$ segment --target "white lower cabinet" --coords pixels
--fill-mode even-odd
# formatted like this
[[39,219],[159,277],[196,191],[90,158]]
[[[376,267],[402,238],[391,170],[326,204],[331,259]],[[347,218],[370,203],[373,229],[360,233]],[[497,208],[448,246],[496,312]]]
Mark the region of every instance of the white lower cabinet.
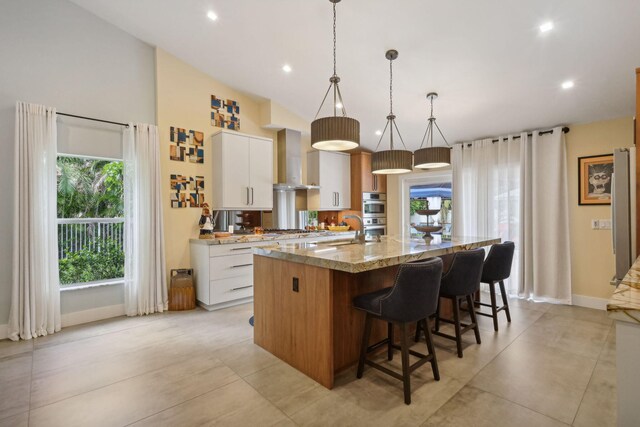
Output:
[[194,270],[196,289],[196,295],[199,305],[210,311],[250,302],[253,300],[253,247],[268,246],[280,243],[306,243],[316,241],[326,241],[353,237],[355,233],[342,233],[341,235],[308,237],[297,239],[285,239],[281,241],[268,241],[245,243],[215,244],[208,244],[202,241],[195,240],[190,243],[191,257],[191,265]]
[[236,243],[232,244],[214,245],[198,242],[192,242],[190,246],[191,252],[191,264],[194,271],[196,287],[196,298],[201,306],[208,310],[219,309],[252,301],[253,295],[253,247],[271,245],[275,242]]

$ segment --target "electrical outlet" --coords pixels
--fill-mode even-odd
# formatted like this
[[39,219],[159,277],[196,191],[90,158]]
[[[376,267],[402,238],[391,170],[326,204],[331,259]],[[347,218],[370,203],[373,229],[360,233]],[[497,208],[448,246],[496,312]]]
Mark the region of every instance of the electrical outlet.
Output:
[[594,231],[595,230],[599,229],[599,220],[595,219],[592,219],[591,222],[591,227]]
[[599,221],[598,219],[599,229],[602,230],[610,230],[612,227],[612,220],[610,219],[600,219]]
[[295,292],[299,292],[299,278],[295,277],[293,279],[293,291]]

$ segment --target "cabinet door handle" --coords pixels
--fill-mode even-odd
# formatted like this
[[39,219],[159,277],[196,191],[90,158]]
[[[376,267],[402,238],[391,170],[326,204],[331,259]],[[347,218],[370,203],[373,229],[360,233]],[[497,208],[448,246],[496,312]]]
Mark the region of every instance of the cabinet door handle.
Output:
[[250,195],[250,191],[249,187],[246,187],[246,205],[250,205],[249,199]]
[[335,193],[337,194],[337,202],[336,206],[340,206],[340,194],[339,192]]
[[252,263],[248,263],[246,264],[234,265],[229,268],[237,268],[250,266],[254,265]]
[[232,251],[249,250],[253,248],[251,247],[241,247],[239,248],[233,248],[229,249]]
[[246,285],[248,286],[244,286],[230,289],[230,291],[236,291],[244,289],[250,288],[254,285]]
[[377,189],[377,177],[374,173],[373,178],[373,190],[376,191]]
[[255,188],[251,187],[251,205],[255,204],[254,203],[254,189]]

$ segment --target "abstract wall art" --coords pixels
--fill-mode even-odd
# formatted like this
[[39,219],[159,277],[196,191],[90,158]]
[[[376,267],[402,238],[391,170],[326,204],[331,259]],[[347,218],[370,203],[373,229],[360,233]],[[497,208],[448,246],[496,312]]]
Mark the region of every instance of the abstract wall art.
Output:
[[191,187],[190,194],[190,207],[203,207],[204,201],[204,176],[196,176],[190,178],[190,183]]
[[170,186],[171,192],[170,203],[172,208],[201,207],[205,203],[204,188],[205,190],[204,176],[197,176],[193,177],[177,174],[170,174]]
[[225,100],[218,98],[214,95],[211,95],[211,107],[213,111],[211,113],[211,122],[212,126],[239,131],[240,129],[240,120],[239,116],[240,112],[240,107],[238,102],[230,99]]
[[186,176],[178,174],[170,174],[171,202],[171,208],[185,208],[189,206],[189,202],[187,198],[190,181],[190,178]]
[[189,133],[190,133],[189,160],[192,163],[196,163],[200,164],[204,163],[204,136],[203,132],[201,132],[190,130]]
[[184,161],[188,158],[191,163],[204,163],[204,136],[203,132],[191,130],[187,132],[184,128],[172,127],[170,129],[170,159],[176,161]]

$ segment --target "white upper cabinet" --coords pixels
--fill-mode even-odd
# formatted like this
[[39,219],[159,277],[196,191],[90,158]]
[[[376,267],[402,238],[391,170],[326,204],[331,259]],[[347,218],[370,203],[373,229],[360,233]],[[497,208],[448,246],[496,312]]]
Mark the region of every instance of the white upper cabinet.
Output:
[[318,190],[308,190],[308,210],[345,210],[350,208],[351,197],[350,180],[350,158],[349,154],[324,151],[312,151],[307,153],[307,183],[311,185],[318,185],[322,188]]
[[220,131],[212,136],[213,192],[212,209],[219,210],[271,210],[273,206],[273,141],[269,139],[224,131]]

